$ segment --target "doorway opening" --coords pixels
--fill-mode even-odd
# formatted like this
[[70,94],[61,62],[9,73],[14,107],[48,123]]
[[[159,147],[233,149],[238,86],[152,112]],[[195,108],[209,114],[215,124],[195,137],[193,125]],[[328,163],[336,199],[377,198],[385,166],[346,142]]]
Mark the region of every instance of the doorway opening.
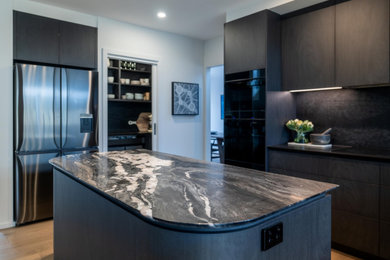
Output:
[[157,126],[157,120],[158,116],[157,111],[157,71],[158,59],[145,55],[124,53],[107,49],[103,49],[102,66],[102,79],[99,88],[100,103],[99,112],[102,115],[98,125],[101,130],[99,134],[100,151],[117,150],[128,150],[140,147],[150,149],[154,151],[158,151]]
[[209,112],[210,124],[210,139],[210,161],[224,163],[224,144],[223,140],[224,136],[224,66],[215,66],[210,68],[209,72],[210,108]]

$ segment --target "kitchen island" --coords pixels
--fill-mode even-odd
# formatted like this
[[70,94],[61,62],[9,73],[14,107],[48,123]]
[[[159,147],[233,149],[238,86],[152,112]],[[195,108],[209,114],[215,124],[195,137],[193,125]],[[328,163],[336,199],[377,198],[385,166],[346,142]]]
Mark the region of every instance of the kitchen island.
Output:
[[331,200],[327,192],[337,187],[336,185],[269,173],[232,166],[201,161],[173,155],[145,150],[126,151],[63,156],[50,161],[54,168],[54,259],[221,259],[330,259]]

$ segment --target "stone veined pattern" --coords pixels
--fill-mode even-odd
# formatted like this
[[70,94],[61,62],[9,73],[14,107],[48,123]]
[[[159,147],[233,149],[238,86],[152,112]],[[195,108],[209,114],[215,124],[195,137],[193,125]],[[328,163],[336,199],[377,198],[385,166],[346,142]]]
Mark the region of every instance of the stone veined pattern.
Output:
[[216,163],[211,163],[164,153],[150,151],[149,150],[114,151],[105,153],[81,154],[54,158],[50,162],[54,165],[70,175],[128,206],[130,210],[153,221],[161,221],[183,225],[187,224],[205,227],[226,227],[226,225],[235,225],[258,219],[337,187],[336,185],[263,172]]

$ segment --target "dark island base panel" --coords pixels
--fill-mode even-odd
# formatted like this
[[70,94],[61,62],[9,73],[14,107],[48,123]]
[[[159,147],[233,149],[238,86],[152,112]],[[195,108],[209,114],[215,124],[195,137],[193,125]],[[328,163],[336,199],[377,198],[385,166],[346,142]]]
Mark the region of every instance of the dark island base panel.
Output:
[[[264,259],[324,259],[330,260],[330,244],[331,200],[330,196],[321,195],[306,203],[302,203],[284,214],[278,214],[266,221],[252,227],[238,231],[214,233],[203,233],[176,231],[163,228],[151,224],[144,221],[59,171],[54,170],[54,256],[56,260],[69,259],[98,259],[173,260],[177,259],[196,260],[204,260],[233,259],[237,260]],[[262,241],[261,230],[281,222],[283,223],[283,242],[265,251],[261,250]]]

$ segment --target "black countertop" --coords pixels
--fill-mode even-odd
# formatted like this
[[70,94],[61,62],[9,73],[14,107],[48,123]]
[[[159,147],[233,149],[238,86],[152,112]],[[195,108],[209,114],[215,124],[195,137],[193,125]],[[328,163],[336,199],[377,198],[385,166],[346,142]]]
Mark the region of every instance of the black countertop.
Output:
[[334,145],[329,149],[321,149],[304,147],[288,146],[287,144],[278,145],[268,146],[269,149],[291,151],[318,154],[335,156],[356,159],[361,159],[379,161],[390,162],[390,150],[382,150],[366,148],[346,146]]
[[53,166],[80,183],[109,199],[123,208],[145,220],[153,222],[158,225],[169,225],[173,228],[206,232],[216,232],[234,229],[252,223],[258,223],[274,215],[304,203],[337,187],[336,185],[270,173],[216,163],[211,163],[163,153],[141,150],[74,155],[55,158],[50,161]]

